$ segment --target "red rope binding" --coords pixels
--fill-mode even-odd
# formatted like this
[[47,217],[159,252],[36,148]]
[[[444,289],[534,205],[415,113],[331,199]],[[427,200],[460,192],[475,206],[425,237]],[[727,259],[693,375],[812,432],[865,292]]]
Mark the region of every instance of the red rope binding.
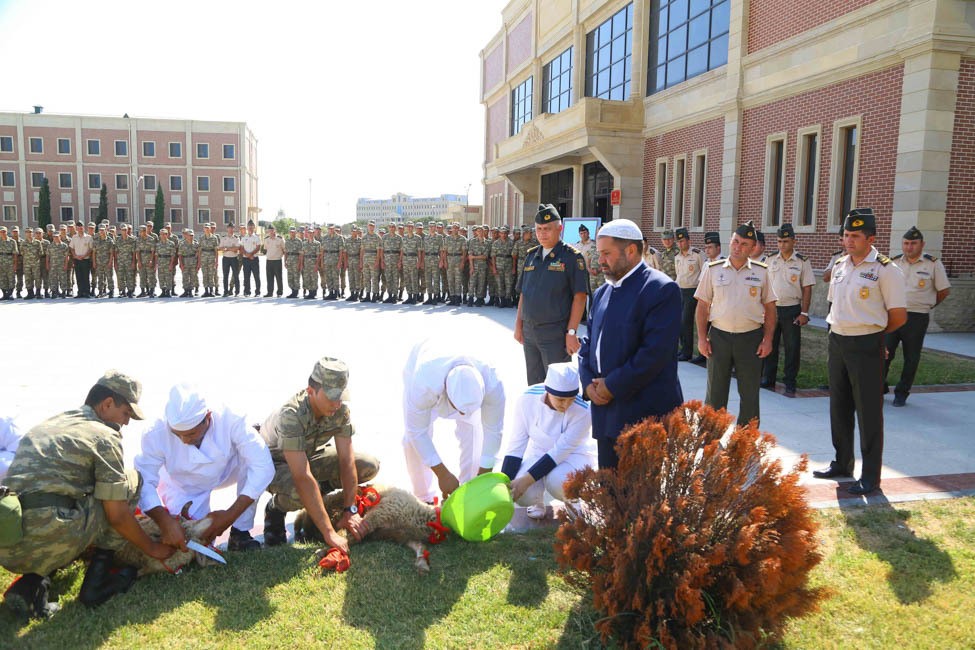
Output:
[[354,500],[360,516],[364,516],[367,511],[375,507],[381,502],[381,496],[373,486],[359,487],[359,493]]
[[449,529],[442,524],[441,519],[441,511],[439,507],[435,507],[436,519],[434,522],[429,522],[425,525],[431,528],[432,531],[427,541],[431,544],[439,544],[447,539],[447,533]]
[[320,567],[326,570],[333,570],[340,573],[347,571],[351,564],[349,556],[343,551],[336,547],[332,547],[327,553],[318,563]]

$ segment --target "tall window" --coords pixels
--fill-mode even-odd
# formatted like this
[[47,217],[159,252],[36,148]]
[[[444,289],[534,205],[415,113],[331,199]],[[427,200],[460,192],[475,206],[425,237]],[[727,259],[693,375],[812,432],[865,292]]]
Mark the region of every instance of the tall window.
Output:
[[839,214],[839,222],[854,206],[856,190],[856,179],[858,144],[858,126],[850,125],[840,129],[839,139],[840,155],[836,162],[839,173],[837,185],[837,206]]
[[765,179],[764,222],[766,226],[777,227],[781,224],[783,209],[785,162],[785,147],[786,143],[784,135],[779,134],[769,136],[767,141]]
[[657,169],[655,187],[655,195],[654,210],[655,208],[654,223],[656,228],[664,228],[666,215],[666,194],[667,172],[668,163],[666,159],[657,161]]
[[233,224],[235,221],[235,210],[229,209],[224,209],[224,224]]
[[800,132],[796,157],[796,193],[794,216],[794,220],[798,226],[810,226],[814,225],[817,204],[819,169],[819,131],[818,126],[815,130]]
[[706,160],[707,156],[705,152],[695,154],[693,159],[692,180],[692,204],[691,209],[692,221],[691,226],[697,228],[703,228],[705,217],[706,187]]
[[183,219],[182,215],[183,213],[182,208],[170,208],[170,222],[175,223],[182,223]]
[[731,0],[655,0],[652,10],[651,39],[648,89],[650,93],[657,92],[727,63]]
[[17,219],[17,206],[13,205],[3,205],[3,221],[8,222],[15,222]]
[[64,221],[70,221],[74,220],[74,210],[72,206],[63,206],[60,208],[61,220]]
[[533,77],[529,77],[513,90],[511,98],[511,135],[517,135],[525,124],[533,118],[532,111],[533,81]]
[[632,3],[622,9],[587,35],[586,96],[623,101],[629,99],[631,84],[633,12]]
[[204,224],[209,223],[210,219],[210,209],[198,209],[198,224]]
[[567,108],[571,105],[572,78],[572,65],[573,48],[570,47],[546,65],[543,70],[543,100],[544,112],[551,113],[558,113]]

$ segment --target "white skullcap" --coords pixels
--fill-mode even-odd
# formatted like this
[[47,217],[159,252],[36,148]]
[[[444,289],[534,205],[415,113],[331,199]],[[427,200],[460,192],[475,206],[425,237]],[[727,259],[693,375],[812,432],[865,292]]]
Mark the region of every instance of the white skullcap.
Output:
[[549,364],[544,384],[547,392],[558,397],[570,397],[578,395],[580,381],[578,372],[575,364],[571,362]]
[[187,431],[201,423],[208,411],[206,403],[202,396],[197,392],[195,388],[187,384],[177,384],[172,387],[165,410],[165,414],[168,426],[175,431]]
[[621,239],[643,241],[643,234],[639,227],[632,221],[627,219],[615,219],[603,225],[598,232],[597,237],[607,236]]
[[448,372],[446,379],[446,392],[448,397],[458,411],[464,414],[469,414],[479,409],[483,401],[485,389],[483,380],[479,372],[472,365],[458,365]]

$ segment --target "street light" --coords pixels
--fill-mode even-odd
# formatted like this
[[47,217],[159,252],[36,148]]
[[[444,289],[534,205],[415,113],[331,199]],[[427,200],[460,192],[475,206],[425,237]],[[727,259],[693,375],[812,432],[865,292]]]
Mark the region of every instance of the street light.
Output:
[[136,225],[136,220],[138,215],[139,207],[138,195],[139,189],[139,184],[144,182],[144,175],[138,175],[134,172],[130,175],[136,179],[133,188],[133,200],[132,207],[133,213],[130,222],[132,225]]

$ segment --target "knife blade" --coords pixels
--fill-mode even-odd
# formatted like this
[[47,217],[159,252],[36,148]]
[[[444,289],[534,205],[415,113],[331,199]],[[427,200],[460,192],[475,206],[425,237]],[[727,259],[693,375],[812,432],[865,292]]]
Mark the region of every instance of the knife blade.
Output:
[[228,564],[224,557],[214,550],[195,541],[189,540],[191,541],[187,541],[187,547],[196,552],[206,556],[223,564]]

